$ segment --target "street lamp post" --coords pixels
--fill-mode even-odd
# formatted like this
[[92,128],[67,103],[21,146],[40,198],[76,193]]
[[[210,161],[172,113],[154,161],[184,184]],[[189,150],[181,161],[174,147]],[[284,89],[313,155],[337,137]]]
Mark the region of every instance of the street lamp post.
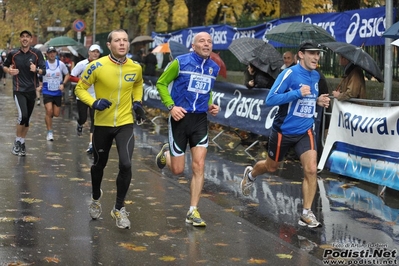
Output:
[[56,21],[55,22],[58,29],[57,33],[58,31],[58,37],[59,35],[60,30],[59,25],[61,24],[61,20],[60,19],[56,19]]
[[35,16],[34,21],[36,21],[37,27],[37,42],[39,45],[40,41],[40,24],[39,19],[40,18],[36,17]]

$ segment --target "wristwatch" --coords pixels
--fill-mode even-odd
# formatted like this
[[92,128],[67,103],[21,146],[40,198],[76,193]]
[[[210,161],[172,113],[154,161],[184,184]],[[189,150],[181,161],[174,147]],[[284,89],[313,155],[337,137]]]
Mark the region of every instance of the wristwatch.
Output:
[[169,105],[167,108],[170,112],[172,110],[175,105],[173,104]]

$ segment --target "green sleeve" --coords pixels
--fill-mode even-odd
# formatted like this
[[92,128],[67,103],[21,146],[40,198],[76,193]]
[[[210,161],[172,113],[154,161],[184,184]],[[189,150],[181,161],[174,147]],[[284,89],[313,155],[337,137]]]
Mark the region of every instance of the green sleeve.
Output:
[[173,104],[174,104],[174,102],[169,92],[168,85],[172,82],[178,77],[179,71],[179,63],[177,60],[173,60],[165,69],[164,71],[157,81],[156,86],[158,91],[161,98],[162,103],[167,107]]

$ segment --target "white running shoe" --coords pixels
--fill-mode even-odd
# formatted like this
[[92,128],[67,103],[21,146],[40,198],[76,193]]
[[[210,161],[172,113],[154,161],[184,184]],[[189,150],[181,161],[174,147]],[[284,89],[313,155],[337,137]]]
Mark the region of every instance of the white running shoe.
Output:
[[53,132],[49,131],[47,134],[47,138],[45,138],[49,141],[53,141],[54,140],[53,136]]

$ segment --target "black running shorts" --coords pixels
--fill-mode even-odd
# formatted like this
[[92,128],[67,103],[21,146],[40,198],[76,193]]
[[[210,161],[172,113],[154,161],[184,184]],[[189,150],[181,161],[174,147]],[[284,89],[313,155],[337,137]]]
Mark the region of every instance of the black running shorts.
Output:
[[187,113],[183,119],[176,121],[170,116],[169,119],[169,141],[170,151],[173,156],[181,156],[185,154],[187,143],[189,144],[190,148],[201,146],[207,148],[208,146],[208,128],[207,113],[201,113],[197,114],[195,113]]
[[316,144],[314,134],[312,129],[309,129],[307,132],[301,135],[284,135],[274,130],[272,130],[269,137],[268,150],[268,156],[275,161],[279,162],[283,160],[285,156],[291,147],[294,146],[296,154],[299,158],[304,152],[311,150],[316,150]]

